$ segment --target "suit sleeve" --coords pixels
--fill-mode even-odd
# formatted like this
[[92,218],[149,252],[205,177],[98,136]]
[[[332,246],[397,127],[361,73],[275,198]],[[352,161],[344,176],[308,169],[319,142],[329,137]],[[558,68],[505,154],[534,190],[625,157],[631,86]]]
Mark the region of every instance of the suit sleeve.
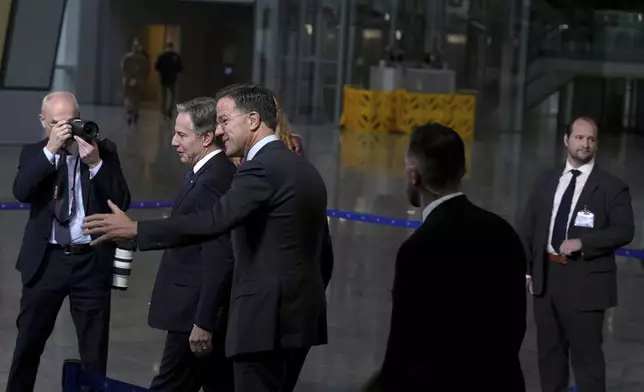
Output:
[[322,245],[321,264],[321,271],[325,289],[328,287],[332,274],[334,266],[334,255],[328,222],[327,220],[325,227],[325,231]]
[[512,309],[510,313],[512,317],[512,331],[513,341],[515,345],[513,348],[518,358],[520,349],[525,336],[526,328],[526,312],[527,292],[525,284],[526,256],[520,238],[511,227],[508,227],[509,238],[508,243],[509,264],[508,269],[510,276],[508,282],[512,286],[510,299],[512,302]]
[[[200,254],[203,264],[203,270],[201,288],[195,318],[195,325],[210,332],[217,330],[220,326],[229,297],[231,286],[234,261],[231,243],[228,235],[222,235],[200,244]],[[219,200],[219,193],[210,186],[205,185],[198,207],[206,209],[210,207]]]
[[582,242],[582,250],[584,259],[587,260],[611,254],[618,248],[626,245],[632,241],[634,236],[634,218],[629,189],[627,185],[622,183],[620,187],[615,187],[615,192],[610,192],[607,196],[607,203],[608,227],[590,231],[589,233],[580,235],[579,238]]
[[413,281],[413,271],[408,270],[409,260],[413,263],[416,253],[412,244],[408,242],[402,245],[398,253],[396,262],[392,295],[392,307],[390,327],[384,361],[378,376],[378,384],[385,390],[396,390],[395,385],[401,380],[405,378],[405,374],[411,371],[406,364],[415,362],[408,354],[414,351],[410,348],[416,344],[410,340],[416,336],[413,328],[419,324],[417,319],[418,315],[417,310],[412,308],[417,294],[413,291],[418,289],[417,282]]
[[519,224],[519,235],[525,249],[525,256],[527,260],[525,273],[528,275],[532,275],[533,263],[532,256],[534,248],[534,239],[536,220],[536,209],[542,176],[535,181],[522,215]]
[[25,203],[31,203],[40,192],[47,191],[53,192],[53,190],[43,190],[42,185],[45,178],[55,172],[55,166],[46,156],[41,148],[36,148],[32,146],[25,146],[21,151],[19,159],[18,170],[13,183],[13,193],[15,198],[19,201]]
[[270,199],[274,191],[270,183],[265,170],[259,163],[253,160],[245,162],[238,170],[233,180],[231,188],[226,194],[217,201],[212,209],[184,215],[177,215],[164,219],[139,222],[137,241],[139,249],[143,251],[168,248],[194,244],[209,240],[231,230],[245,220],[249,215],[263,207]]
[[102,140],[99,144],[101,158],[103,162],[101,168],[91,180],[91,183],[101,200],[105,201],[110,200],[117,205],[120,209],[125,211],[129,208],[131,201],[131,195],[124,175],[121,166],[116,145],[112,142],[108,140]]

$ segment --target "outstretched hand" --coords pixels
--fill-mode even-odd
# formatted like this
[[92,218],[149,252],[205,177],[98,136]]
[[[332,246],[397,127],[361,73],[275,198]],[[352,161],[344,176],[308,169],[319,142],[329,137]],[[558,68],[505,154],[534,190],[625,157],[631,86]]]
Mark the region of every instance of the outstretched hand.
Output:
[[97,214],[86,217],[83,224],[84,233],[93,237],[98,236],[90,244],[93,246],[100,243],[122,239],[131,239],[136,237],[138,227],[137,222],[132,220],[109,199],[108,204],[112,212],[111,214]]

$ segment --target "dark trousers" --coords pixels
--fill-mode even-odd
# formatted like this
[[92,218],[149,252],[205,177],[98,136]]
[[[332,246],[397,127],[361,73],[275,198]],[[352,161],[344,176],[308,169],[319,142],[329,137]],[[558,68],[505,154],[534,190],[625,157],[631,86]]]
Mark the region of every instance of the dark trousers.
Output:
[[203,387],[203,392],[230,392],[234,391],[233,382],[233,376],[232,361],[225,356],[223,334],[214,334],[213,339],[213,351],[207,356],[201,358],[192,353],[189,344],[189,332],[169,331],[167,335],[159,373],[152,381],[149,391],[162,392],[197,392]]
[[175,84],[161,84],[161,112],[163,116],[172,117],[172,115],[176,105]]
[[293,392],[309,350],[309,348],[304,349],[291,349],[275,351],[254,353],[238,355],[233,357],[233,362],[235,382],[235,392]]
[[576,272],[567,266],[549,262],[547,265],[545,293],[542,297],[534,297],[534,314],[537,330],[538,361],[542,392],[561,392],[566,390],[569,382],[569,359],[573,369],[576,386],[579,392],[606,392],[605,362],[602,347],[603,337],[602,332],[605,310],[582,311],[570,305],[569,285],[571,272]]
[[12,362],[7,383],[7,392],[29,392],[33,391],[41,355],[47,341],[53,330],[57,316],[65,297],[69,296],[71,314],[76,328],[80,356],[85,369],[105,376],[108,352],[111,286],[111,277],[109,270],[100,265],[94,251],[80,255],[65,255],[61,249],[52,248],[48,250],[40,270],[33,281],[23,287],[19,315],[17,320],[18,334]]

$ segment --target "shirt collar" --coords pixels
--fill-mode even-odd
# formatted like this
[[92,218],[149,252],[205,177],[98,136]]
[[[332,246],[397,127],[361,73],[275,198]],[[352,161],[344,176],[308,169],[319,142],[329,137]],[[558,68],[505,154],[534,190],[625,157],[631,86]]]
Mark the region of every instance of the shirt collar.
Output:
[[[593,169],[595,164],[595,160],[593,158],[591,161],[577,168],[576,169],[587,176],[591,173]],[[566,174],[575,169],[570,163],[567,159],[565,168],[562,174]]]
[[222,149],[217,149],[209,153],[202,158],[195,164],[193,168],[193,172],[196,174],[210,159],[222,151]]
[[431,212],[436,209],[439,205],[446,201],[456,197],[459,196],[463,195],[463,192],[456,192],[444,196],[436,200],[435,200],[429,204],[424,208],[422,216],[423,216],[423,221],[427,219]]
[[255,155],[267,144],[273,141],[276,141],[280,139],[275,135],[269,135],[258,141],[249,151],[247,155],[245,160],[248,161],[252,160]]

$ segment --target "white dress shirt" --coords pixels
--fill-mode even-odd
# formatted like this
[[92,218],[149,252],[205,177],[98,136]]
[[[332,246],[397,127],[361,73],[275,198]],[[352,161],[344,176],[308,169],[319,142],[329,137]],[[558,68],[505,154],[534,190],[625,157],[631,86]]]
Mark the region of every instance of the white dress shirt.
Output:
[[[547,247],[547,252],[551,254],[558,254],[558,250],[555,250],[551,245],[553,230],[557,213],[564,193],[566,189],[569,185],[572,178],[571,170],[575,169],[568,161],[567,163],[561,177],[560,177],[556,192],[555,192],[550,221],[548,240]],[[592,161],[577,168],[582,173],[577,176],[576,181],[575,188],[566,227],[568,228],[578,201],[581,194],[590,174],[594,167],[595,163],[593,159]]]
[[193,169],[193,173],[197,173],[210,159],[222,151],[222,149],[217,149],[209,153],[202,158],[194,165]]
[[457,192],[455,193],[449,194],[442,197],[428,204],[424,209],[422,214],[423,218],[423,221],[426,220],[430,213],[438,207],[438,206],[446,201],[456,197],[459,196],[463,195],[463,192]]
[[[77,210],[70,220],[69,224],[71,239],[71,243],[75,245],[80,244],[86,244],[91,242],[91,236],[83,234],[82,226],[85,216],[81,179],[80,162],[79,167],[74,176],[74,166],[78,155],[67,155],[68,181],[68,192],[71,192],[72,187],[75,183],[75,195]],[[59,164],[60,154],[54,155],[44,146],[43,151],[48,160],[57,167]],[[90,180],[98,173],[103,164],[102,159],[95,167],[89,169]],[[56,225],[52,224],[52,226],[49,243],[56,244],[55,237],[55,229]],[[72,206],[70,197],[70,213]]]
[[256,143],[249,151],[245,160],[248,161],[252,160],[253,157],[267,144],[274,141],[278,141],[280,139],[275,135],[270,135],[265,137]]

